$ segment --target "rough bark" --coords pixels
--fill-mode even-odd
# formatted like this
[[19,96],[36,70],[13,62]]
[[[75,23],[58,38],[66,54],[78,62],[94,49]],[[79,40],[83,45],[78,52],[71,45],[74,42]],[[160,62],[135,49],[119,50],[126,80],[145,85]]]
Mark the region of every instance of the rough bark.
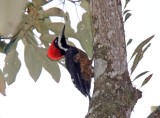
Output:
[[94,54],[95,78],[94,89],[92,99],[90,102],[88,113],[85,118],[129,118],[132,110],[137,101],[141,96],[141,92],[133,87],[130,79],[128,71],[127,62],[126,48],[124,31],[122,15],[121,6],[121,0],[90,0],[90,8],[92,16],[93,21],[94,37]]
[[156,110],[152,112],[147,118],[160,118],[160,106],[159,106],[155,109]]

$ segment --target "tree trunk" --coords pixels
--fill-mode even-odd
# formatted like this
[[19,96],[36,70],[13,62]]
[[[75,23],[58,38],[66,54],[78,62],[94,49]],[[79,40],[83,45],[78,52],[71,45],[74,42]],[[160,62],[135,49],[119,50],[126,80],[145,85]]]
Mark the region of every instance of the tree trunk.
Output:
[[94,33],[94,60],[95,78],[94,89],[92,99],[90,102],[88,113],[85,118],[129,118],[132,110],[137,101],[141,96],[141,92],[133,87],[130,79],[127,66],[127,62],[126,47],[124,31],[122,15],[121,6],[121,0],[90,0],[90,8],[92,16]]

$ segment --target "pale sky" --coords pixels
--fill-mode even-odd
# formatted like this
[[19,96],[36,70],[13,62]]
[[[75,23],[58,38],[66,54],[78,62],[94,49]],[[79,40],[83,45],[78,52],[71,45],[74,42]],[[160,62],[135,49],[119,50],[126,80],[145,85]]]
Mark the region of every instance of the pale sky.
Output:
[[[23,61],[23,47],[21,43],[19,43],[18,48],[19,56],[22,61],[22,65],[16,79],[16,82],[11,85],[7,87],[6,92],[7,96],[3,97],[0,93],[0,118],[84,118],[87,112],[88,108],[88,98],[86,98],[76,89],[72,83],[70,76],[67,71],[63,68],[61,68],[62,75],[61,78],[60,83],[56,83],[44,69],[38,81],[35,83],[29,75],[27,70]],[[155,105],[160,105],[160,96],[159,92],[160,88],[160,79],[159,81],[160,75],[159,69],[160,61],[160,57],[156,49],[159,49],[160,41],[159,42],[160,36],[160,18],[159,13],[160,9],[159,4],[160,6],[160,0],[131,0],[127,8],[131,10],[132,15],[130,19],[125,23],[125,27],[126,39],[133,38],[134,42],[129,45],[127,49],[128,49],[128,57],[130,57],[135,46],[143,40],[149,37],[154,34],[156,34],[152,41],[152,45],[144,56],[144,57],[134,74],[131,77],[132,79],[141,72],[148,70],[154,73],[152,78],[149,83],[144,86],[145,87],[140,88],[140,86],[143,81],[144,77],[141,78],[133,83],[135,87],[139,88],[143,92],[143,96],[138,102],[135,106],[132,116],[132,118],[146,118],[150,112],[150,106]],[[4,60],[5,56],[0,53],[0,65],[4,65]],[[71,11],[75,13],[75,8],[73,7],[74,10],[70,9],[71,7],[68,6],[67,11]],[[73,20],[78,22],[78,17],[73,15]],[[0,66],[1,69],[4,66]]]

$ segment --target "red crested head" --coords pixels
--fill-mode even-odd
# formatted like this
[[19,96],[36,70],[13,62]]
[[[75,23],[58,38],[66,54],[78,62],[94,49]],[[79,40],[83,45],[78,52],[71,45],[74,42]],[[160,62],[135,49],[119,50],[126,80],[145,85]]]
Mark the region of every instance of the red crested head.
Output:
[[55,48],[54,42],[54,40],[49,47],[48,49],[47,56],[52,60],[59,60],[63,58],[64,56],[61,52],[61,50],[56,47]]
[[55,38],[48,49],[48,54],[47,52],[48,57],[52,60],[59,60],[63,58],[65,54],[66,50],[67,51],[69,47],[66,43],[66,40],[64,35],[65,29],[65,24],[62,30],[62,33],[57,37]]

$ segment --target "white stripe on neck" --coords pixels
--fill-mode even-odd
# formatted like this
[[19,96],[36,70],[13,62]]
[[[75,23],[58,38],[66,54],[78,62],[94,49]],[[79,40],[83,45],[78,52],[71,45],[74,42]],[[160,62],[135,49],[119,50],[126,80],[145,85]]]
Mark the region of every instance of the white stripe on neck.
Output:
[[59,35],[58,40],[58,44],[59,48],[65,51],[66,51],[69,49],[62,47],[61,41],[62,39],[61,35]]

